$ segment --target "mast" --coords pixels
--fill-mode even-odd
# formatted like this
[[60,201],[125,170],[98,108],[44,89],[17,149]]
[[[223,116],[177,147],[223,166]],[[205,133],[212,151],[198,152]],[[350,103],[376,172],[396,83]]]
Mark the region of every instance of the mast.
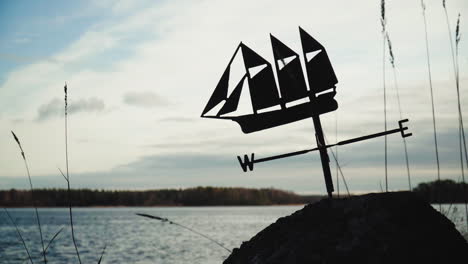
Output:
[[[307,73],[307,78],[309,83],[310,91],[309,97],[312,103],[317,100],[316,93],[327,90],[335,86],[337,80],[330,62],[323,46],[314,39],[301,28],[299,27],[301,40]],[[330,199],[334,190],[329,163],[330,162],[325,143],[323,131],[319,115],[314,115],[312,117],[316,133],[316,140],[319,151],[328,195]],[[310,56],[315,53],[315,57],[310,57]]]

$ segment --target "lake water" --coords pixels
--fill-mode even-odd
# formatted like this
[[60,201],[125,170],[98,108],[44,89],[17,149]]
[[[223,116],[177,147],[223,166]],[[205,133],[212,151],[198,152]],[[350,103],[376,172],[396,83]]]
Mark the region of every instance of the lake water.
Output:
[[[102,263],[221,263],[229,255],[227,251],[206,239],[177,226],[137,216],[134,213],[146,213],[168,218],[173,221],[194,229],[213,238],[229,248],[239,247],[242,242],[248,240],[258,232],[281,217],[288,215],[304,206],[255,206],[253,207],[170,207],[114,208],[74,208],[75,232],[82,263],[97,263],[102,248],[107,242],[107,248]],[[64,230],[53,243],[47,254],[48,262],[53,263],[78,263],[71,239],[68,214],[68,209],[62,208],[40,208],[39,213],[46,242],[63,226]],[[13,225],[7,217],[5,211],[0,212],[0,263],[28,263],[27,255],[17,236]],[[41,261],[41,247],[33,209],[28,208],[8,209],[19,227],[36,263]],[[453,205],[448,215],[460,230],[466,230],[464,219],[464,205]],[[442,209],[447,210],[448,206],[444,205]]]

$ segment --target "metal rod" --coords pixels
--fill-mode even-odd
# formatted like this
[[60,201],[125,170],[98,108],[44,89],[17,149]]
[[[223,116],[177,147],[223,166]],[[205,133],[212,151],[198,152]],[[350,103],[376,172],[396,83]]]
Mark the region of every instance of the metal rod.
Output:
[[329,164],[330,160],[327,151],[327,147],[325,143],[323,132],[319,115],[311,117],[313,120],[316,133],[316,142],[317,140],[318,149],[320,153],[321,162],[324,175],[324,179],[326,184],[326,187],[329,198],[332,198],[332,194],[334,190],[333,184],[330,167]]
[[356,138],[351,139],[342,141],[335,144],[335,145],[339,145],[339,146],[357,142],[369,139],[387,135],[395,133],[400,132],[403,130],[399,128],[400,129],[395,129],[378,133],[373,134]]
[[332,147],[337,146],[341,146],[361,141],[378,137],[391,134],[397,133],[401,133],[403,137],[411,136],[411,133],[406,134],[402,133],[409,128],[407,127],[403,127],[402,123],[406,122],[408,120],[403,120],[399,122],[400,128],[395,129],[378,133],[376,133],[364,136],[346,140],[338,142],[334,144],[330,144],[326,145],[321,143],[317,137],[317,143],[319,146],[314,148],[277,155],[263,158],[255,160],[252,155],[252,160],[246,159],[244,157],[244,162],[238,155],[238,159],[242,167],[245,168],[244,171],[247,171],[247,164],[252,171],[253,167],[248,164],[252,164],[269,161],[299,155],[306,154],[306,153],[323,149],[326,151],[326,149]]
[[284,158],[298,155],[305,154],[309,152],[315,151],[319,149],[320,148],[312,148],[314,149],[310,149],[299,151],[284,154],[268,157],[259,159],[254,161],[256,163],[258,163],[272,160]]

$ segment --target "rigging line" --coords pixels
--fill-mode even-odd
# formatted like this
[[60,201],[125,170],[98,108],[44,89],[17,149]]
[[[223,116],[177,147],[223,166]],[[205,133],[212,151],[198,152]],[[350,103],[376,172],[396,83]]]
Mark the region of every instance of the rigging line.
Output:
[[[423,7],[423,15],[425,34],[426,52],[427,62],[428,72],[430,91],[431,98],[432,112],[433,126],[434,134],[435,150],[437,166],[437,178],[440,182],[440,164],[438,150],[437,137],[436,126],[435,111],[434,106],[433,89],[432,85],[431,68],[430,63],[429,46],[428,42],[427,25],[427,24],[424,5]],[[441,208],[441,204],[439,202],[439,209]]]
[[[335,156],[335,154],[332,148],[330,148],[330,150],[334,159],[336,163],[336,165],[342,177],[343,182],[346,190],[349,197],[351,196],[349,190],[348,186],[343,173],[340,166],[338,162],[337,156]],[[324,134],[324,138],[327,145],[328,145],[328,141],[325,135]]]

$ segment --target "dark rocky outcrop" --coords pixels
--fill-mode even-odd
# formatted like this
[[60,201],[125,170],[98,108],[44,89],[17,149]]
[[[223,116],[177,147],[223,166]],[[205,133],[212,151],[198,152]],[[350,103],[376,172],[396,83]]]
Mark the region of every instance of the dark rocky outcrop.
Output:
[[409,192],[370,194],[348,198],[330,200],[326,199],[309,205],[289,216],[278,219],[275,223],[266,228],[247,242],[242,243],[240,249],[234,249],[233,253],[223,262],[227,264],[241,264],[254,263],[258,264],[289,263],[438,263],[466,263],[468,256],[468,243],[456,229],[453,223],[415,195]]

